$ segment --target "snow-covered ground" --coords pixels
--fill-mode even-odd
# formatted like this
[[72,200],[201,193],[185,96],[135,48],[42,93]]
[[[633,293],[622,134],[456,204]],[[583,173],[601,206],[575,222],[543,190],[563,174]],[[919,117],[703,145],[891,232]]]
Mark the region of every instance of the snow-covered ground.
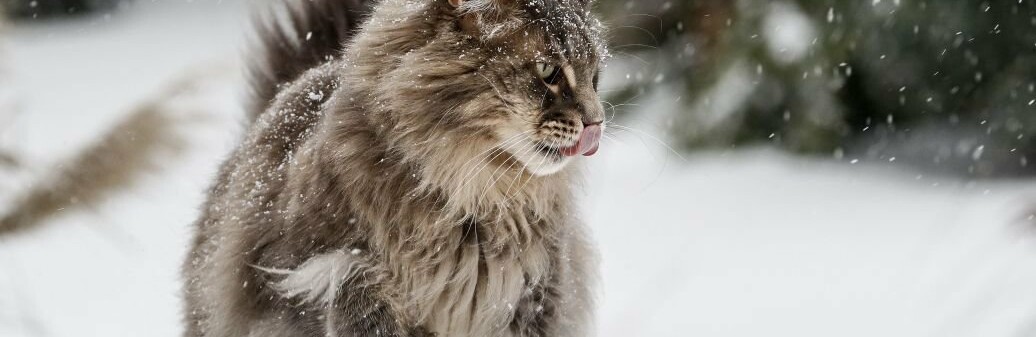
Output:
[[[1036,336],[1036,234],[1025,219],[1027,207],[1036,202],[1036,183],[1028,181],[967,182],[945,177],[930,177],[893,163],[873,164],[794,157],[763,149],[692,154],[682,160],[649,135],[617,131],[615,141],[606,141],[601,155],[590,160],[583,210],[598,239],[603,259],[599,333],[608,336]],[[241,65],[248,18],[245,0],[141,1],[113,16],[13,27],[0,35],[0,72],[14,77],[0,83],[0,99],[14,97],[15,117],[0,116],[0,149],[17,149],[31,168],[18,172],[0,170],[0,204],[39,173],[89,143],[140,104],[163,94],[172,82],[190,79],[191,89],[166,103],[172,111],[183,111],[189,121],[176,130],[190,137],[184,154],[163,161],[163,169],[145,176],[141,183],[89,210],[69,210],[32,233],[0,239],[0,336],[179,336],[179,269],[191,223],[216,166],[240,135]],[[674,107],[675,96],[658,94],[632,126],[652,131],[652,122]]]

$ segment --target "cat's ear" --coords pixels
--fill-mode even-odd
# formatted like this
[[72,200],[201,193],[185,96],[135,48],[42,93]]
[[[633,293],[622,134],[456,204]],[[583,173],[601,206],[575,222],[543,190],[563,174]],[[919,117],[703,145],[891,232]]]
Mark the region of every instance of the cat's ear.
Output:
[[480,13],[468,12],[471,6],[471,1],[486,1],[484,0],[439,0],[442,1],[446,1],[451,8],[461,14],[457,23],[462,30],[470,34],[475,35],[479,35],[478,20],[477,15]]
[[[513,7],[517,4],[516,0],[437,0],[440,1],[444,1],[449,4],[453,8],[468,11],[477,11],[498,10]],[[583,2],[588,0],[579,0]]]
[[435,0],[452,11],[460,29],[469,34],[483,39],[512,32],[515,28],[521,26],[519,19],[516,15],[519,9],[518,0]]

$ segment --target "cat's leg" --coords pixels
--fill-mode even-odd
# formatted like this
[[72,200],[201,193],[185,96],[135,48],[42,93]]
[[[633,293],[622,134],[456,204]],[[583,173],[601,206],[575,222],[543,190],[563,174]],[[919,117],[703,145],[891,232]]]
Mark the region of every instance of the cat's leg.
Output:
[[516,307],[515,316],[511,324],[510,331],[515,337],[547,337],[560,336],[583,337],[592,335],[592,321],[590,317],[589,296],[581,285],[572,284],[568,277],[559,277],[547,281],[546,283],[533,289]]
[[538,285],[533,286],[516,308],[515,317],[510,329],[516,336],[527,337],[563,336],[570,337],[581,337],[593,335],[593,304],[596,296],[595,287],[597,264],[597,256],[580,227],[573,227],[566,233],[562,245],[557,246],[552,263],[553,267],[549,276]]
[[510,331],[513,336],[520,337],[547,337],[549,332],[557,330],[553,327],[557,325],[556,306],[546,300],[554,296],[548,294],[550,287],[539,286],[532,289],[530,293],[523,298],[516,307],[515,316],[511,324]]
[[364,289],[344,289],[346,293],[341,296],[335,305],[327,310],[325,314],[325,322],[326,336],[344,337],[361,336],[411,337],[435,337],[421,328],[408,327],[392,309],[383,302],[377,300],[375,295]]

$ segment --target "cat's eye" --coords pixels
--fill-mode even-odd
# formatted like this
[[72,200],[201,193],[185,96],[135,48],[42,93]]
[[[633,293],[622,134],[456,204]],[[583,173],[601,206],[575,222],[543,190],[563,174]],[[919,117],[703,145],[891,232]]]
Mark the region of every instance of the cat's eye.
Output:
[[557,66],[549,64],[543,63],[537,63],[536,68],[541,79],[545,82],[549,84],[557,84],[560,79],[561,68]]

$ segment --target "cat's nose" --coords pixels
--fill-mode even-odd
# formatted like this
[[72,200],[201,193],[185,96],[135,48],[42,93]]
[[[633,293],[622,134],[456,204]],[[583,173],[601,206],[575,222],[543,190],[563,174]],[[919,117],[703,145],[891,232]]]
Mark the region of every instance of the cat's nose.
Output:
[[581,96],[585,98],[578,103],[578,111],[584,126],[600,125],[605,118],[605,111],[603,105],[596,93],[591,92]]

